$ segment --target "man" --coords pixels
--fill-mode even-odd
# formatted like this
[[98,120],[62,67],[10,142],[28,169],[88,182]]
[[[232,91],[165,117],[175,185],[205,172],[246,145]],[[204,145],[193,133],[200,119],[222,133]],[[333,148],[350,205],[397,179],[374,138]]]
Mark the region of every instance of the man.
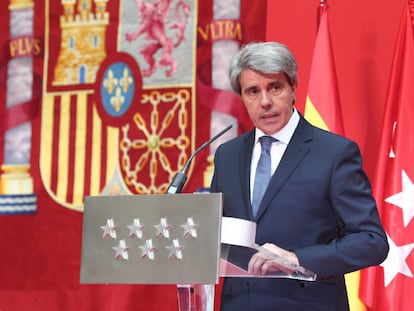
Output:
[[[312,126],[294,107],[297,84],[297,66],[295,58],[286,46],[275,42],[249,43],[237,53],[231,61],[229,75],[232,87],[240,96],[254,125],[255,129],[221,145],[215,153],[215,171],[210,192],[223,192],[223,216],[251,220],[257,223],[256,243],[294,263],[317,273],[317,280],[313,282],[282,278],[275,279],[263,278],[226,278],[223,285],[221,311],[298,310],[349,310],[343,274],[366,267],[379,264],[386,258],[388,251],[387,239],[379,218],[369,181],[363,170],[361,156],[358,146],[350,140]],[[283,269],[263,252],[257,252],[250,260],[248,267],[250,273],[260,275]],[[255,175],[263,170],[261,162],[261,140],[274,140],[270,143],[270,180],[267,187],[259,184],[264,178],[260,177],[256,188]],[[264,193],[261,200],[256,192],[261,189]],[[272,138],[260,139],[264,135]]]

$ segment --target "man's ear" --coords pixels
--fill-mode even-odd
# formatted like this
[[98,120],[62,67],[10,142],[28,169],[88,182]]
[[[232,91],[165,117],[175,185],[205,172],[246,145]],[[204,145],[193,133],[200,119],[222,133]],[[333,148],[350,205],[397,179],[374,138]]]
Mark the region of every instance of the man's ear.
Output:
[[292,88],[292,103],[293,105],[296,101],[296,95],[295,97],[296,89],[296,85],[293,85]]

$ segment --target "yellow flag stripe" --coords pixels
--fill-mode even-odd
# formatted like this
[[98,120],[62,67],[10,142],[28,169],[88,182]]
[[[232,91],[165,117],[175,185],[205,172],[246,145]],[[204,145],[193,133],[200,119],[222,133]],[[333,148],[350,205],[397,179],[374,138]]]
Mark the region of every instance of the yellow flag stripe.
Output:
[[[101,153],[102,139],[102,123],[98,113],[95,106],[93,108],[93,116],[92,124],[93,122],[92,131],[92,143],[91,166],[91,176],[100,176],[101,167],[101,163],[102,159],[101,160],[102,151]],[[90,182],[90,187],[91,195],[95,195],[99,194],[101,190],[100,187],[100,178],[92,178]]]
[[[45,133],[52,133],[53,129],[53,122],[54,118],[53,113],[53,109],[42,109],[41,137],[40,160],[41,174],[43,182],[46,186],[47,190],[49,189],[51,182],[51,171],[50,160],[52,157],[52,135],[48,135]],[[48,94],[43,95],[43,107],[53,107],[53,103],[54,97]]]
[[360,271],[354,271],[356,272],[349,273],[345,275],[345,279],[347,288],[348,298],[350,309],[352,311],[365,311],[367,310],[365,305],[363,304],[359,298],[360,275]]
[[325,130],[329,131],[328,127],[324,120],[316,108],[313,104],[309,96],[307,96],[306,101],[304,116],[311,124]]

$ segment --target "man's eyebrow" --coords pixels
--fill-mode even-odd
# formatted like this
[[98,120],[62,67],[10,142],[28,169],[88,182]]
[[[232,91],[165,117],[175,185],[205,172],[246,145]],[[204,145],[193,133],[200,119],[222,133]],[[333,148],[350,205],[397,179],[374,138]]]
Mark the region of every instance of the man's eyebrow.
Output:
[[257,87],[257,85],[250,85],[252,86],[248,86],[242,89],[245,91],[252,90],[252,89],[256,89]]

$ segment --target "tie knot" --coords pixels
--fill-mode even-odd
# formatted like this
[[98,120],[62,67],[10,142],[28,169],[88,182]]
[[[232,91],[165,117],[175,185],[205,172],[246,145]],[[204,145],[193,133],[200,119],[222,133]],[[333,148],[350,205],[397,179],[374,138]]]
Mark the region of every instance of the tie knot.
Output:
[[272,143],[277,141],[278,140],[273,137],[269,136],[263,136],[259,138],[260,143],[263,150],[270,151],[270,150]]

